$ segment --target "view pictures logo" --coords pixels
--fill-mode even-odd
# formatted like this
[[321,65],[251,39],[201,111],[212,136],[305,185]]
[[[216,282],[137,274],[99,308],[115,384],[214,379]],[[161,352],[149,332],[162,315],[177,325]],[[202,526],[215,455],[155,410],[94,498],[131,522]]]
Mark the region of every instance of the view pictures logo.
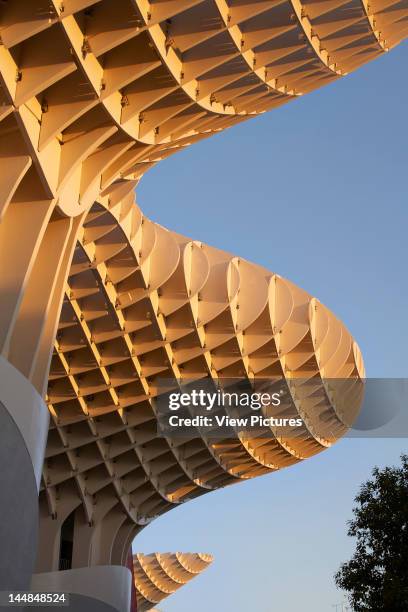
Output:
[[257,437],[270,434],[271,427],[279,434],[287,437],[296,435],[294,430],[304,425],[297,410],[289,389],[284,381],[274,380],[257,381],[257,387],[253,386],[246,381],[230,379],[222,381],[223,387],[216,387],[212,380],[203,379],[195,382],[180,381],[179,389],[167,388],[166,392],[157,396],[154,403],[158,426],[158,433],[167,437],[193,437],[203,434],[214,439],[236,438],[239,432]]
[[249,408],[253,410],[259,410],[266,407],[271,406],[277,407],[281,405],[283,391],[270,393],[264,392],[260,393],[252,392],[226,392],[219,389],[213,392],[209,392],[202,389],[193,389],[188,392],[178,392],[170,393],[169,398],[169,410],[176,411],[182,408],[188,408],[190,407],[201,408],[207,411],[222,408]]
[[205,378],[199,380],[179,379],[177,388],[173,379],[160,379],[157,389],[157,394],[153,400],[153,408],[156,414],[158,435],[170,438],[193,438],[202,435],[217,440],[229,438],[235,439],[237,435],[247,435],[260,438],[270,436],[272,427],[276,435],[288,438],[298,436],[297,429],[306,427],[297,408],[293,392],[287,381],[279,377],[267,379],[258,379],[254,381],[226,378],[215,382],[211,379]]

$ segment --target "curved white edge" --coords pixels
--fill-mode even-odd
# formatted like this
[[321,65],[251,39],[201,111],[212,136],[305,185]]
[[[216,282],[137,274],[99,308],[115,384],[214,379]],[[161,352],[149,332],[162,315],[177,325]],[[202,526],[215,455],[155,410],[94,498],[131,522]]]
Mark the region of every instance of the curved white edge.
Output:
[[31,590],[41,592],[62,592],[81,595],[93,598],[108,604],[120,612],[126,612],[130,611],[132,577],[129,568],[113,565],[111,566],[99,566],[87,567],[69,570],[37,574],[32,575]]
[[4,358],[0,356],[0,400],[7,410],[20,432],[24,440],[31,459],[38,490],[40,483],[42,471],[49,424],[49,414],[46,404],[34,387],[21,373]]

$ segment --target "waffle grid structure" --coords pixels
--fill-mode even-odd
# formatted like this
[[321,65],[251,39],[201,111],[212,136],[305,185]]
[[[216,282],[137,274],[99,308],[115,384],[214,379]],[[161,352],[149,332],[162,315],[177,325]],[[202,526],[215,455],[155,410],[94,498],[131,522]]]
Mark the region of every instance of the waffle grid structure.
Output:
[[[8,0],[0,5],[0,156],[7,169],[0,177],[0,293],[0,355],[19,371],[48,402],[52,419],[40,493],[41,529],[38,571],[58,570],[61,535],[74,514],[71,567],[125,563],[131,541],[139,529],[175,505],[209,491],[296,463],[330,446],[350,426],[357,411],[364,369],[359,349],[344,326],[319,302],[275,273],[165,229],[146,218],[135,204],[134,190],[143,174],[158,161],[204,138],[292,100],[342,76],[398,44],[408,33],[408,0],[320,0],[316,3],[285,0]],[[160,378],[185,379],[243,377],[249,381],[278,375],[285,378],[305,425],[287,439],[279,439],[271,429],[260,439],[238,437],[213,443],[204,434],[180,443],[157,437],[152,399],[158,391]],[[347,393],[340,396],[327,387],[327,378],[348,379]]]
[[213,559],[211,555],[199,553],[155,553],[147,555],[139,553],[133,556],[134,572],[134,578],[136,590],[138,612],[147,612],[201,573],[212,563]]
[[43,393],[46,385],[50,351],[53,341],[66,276],[83,218],[94,202],[117,191],[119,181],[128,180],[131,189],[152,164],[205,137],[277,106],[339,77],[398,43],[407,33],[407,1],[374,0],[370,5],[358,1],[328,0],[300,5],[298,0],[217,1],[135,0],[64,0],[9,0],[0,6],[0,155],[9,170],[1,176],[0,191],[2,294],[0,345],[3,355]]
[[[44,468],[44,489],[41,496],[47,525],[52,515],[62,518],[81,505],[83,523],[96,525],[86,533],[95,539],[95,531],[118,538],[126,528],[132,540],[138,529],[175,505],[212,490],[296,463],[330,446],[351,425],[359,404],[363,367],[360,352],[347,330],[323,305],[290,282],[256,265],[170,232],[143,217],[130,194],[117,202],[111,199],[110,206],[94,205],[83,225],[81,241],[77,244],[68,280],[49,377],[48,400],[53,422],[49,435]],[[175,390],[181,380],[197,380],[209,377],[215,380],[287,378],[304,426],[294,428],[284,439],[266,428],[255,438],[238,437],[213,441],[201,433],[188,439],[158,438],[153,400],[160,391],[160,379],[172,380]],[[92,549],[91,542],[80,537],[74,551],[74,565],[87,562],[104,563],[115,559],[110,538],[106,540],[107,550]],[[351,384],[339,398],[330,397],[325,380],[332,378],[349,380]],[[287,416],[291,403],[273,410],[276,417]]]

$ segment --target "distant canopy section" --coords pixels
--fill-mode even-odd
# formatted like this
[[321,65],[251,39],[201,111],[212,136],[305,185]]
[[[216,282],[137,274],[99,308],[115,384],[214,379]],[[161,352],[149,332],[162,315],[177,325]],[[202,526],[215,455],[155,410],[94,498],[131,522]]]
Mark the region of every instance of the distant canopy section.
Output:
[[200,574],[212,563],[213,559],[211,555],[200,553],[159,553],[145,554],[139,553],[133,556],[134,572],[134,577],[137,599],[137,608],[138,612],[154,611],[155,606]]

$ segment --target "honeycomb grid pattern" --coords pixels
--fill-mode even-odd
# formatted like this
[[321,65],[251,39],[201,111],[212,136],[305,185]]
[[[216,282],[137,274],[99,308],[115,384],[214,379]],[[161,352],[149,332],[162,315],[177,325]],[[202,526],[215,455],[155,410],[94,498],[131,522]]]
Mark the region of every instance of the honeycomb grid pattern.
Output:
[[190,581],[206,569],[212,563],[213,559],[211,555],[199,553],[163,553],[143,554],[139,553],[133,556],[134,573],[137,601],[137,608],[139,612],[147,612]]
[[[189,145],[247,119],[277,107],[338,78],[398,44],[408,33],[408,0],[326,0],[302,3],[298,0],[151,0],[9,0],[0,4],[0,157],[9,170],[0,177],[0,268],[5,271],[0,283],[3,298],[0,319],[0,350],[4,356],[44,394],[50,357],[66,278],[81,225],[91,206],[125,179],[134,187],[152,165]],[[16,241],[16,227],[24,227],[24,240]],[[24,355],[19,349],[23,340],[29,337]]]
[[[49,437],[44,468],[44,488],[52,513],[57,513],[58,499],[68,496],[74,506],[82,506],[88,524],[131,523],[133,533],[170,508],[206,492],[294,464],[325,449],[348,430],[358,410],[364,369],[359,349],[344,326],[323,305],[290,282],[255,265],[169,231],[145,218],[134,202],[133,192],[124,197],[118,186],[117,202],[110,192],[109,203],[94,205],[84,223],[81,240],[77,244],[68,280],[49,378],[48,399],[53,422]],[[255,383],[257,379],[286,378],[303,424],[284,437],[266,427],[254,437],[239,436],[213,441],[205,431],[187,439],[168,439],[157,435],[157,420],[152,401],[161,391],[160,380],[172,381],[175,389],[181,381],[208,379],[246,379]],[[349,379],[350,385],[341,397],[332,398],[325,382],[329,378]],[[271,413],[276,417],[288,416],[291,405],[283,403]]]
[[60,210],[74,215],[90,207],[101,189],[121,177],[137,179],[153,164],[183,147],[254,115],[274,108],[347,73],[398,43],[408,32],[406,1],[330,0],[302,3],[298,0],[229,0],[154,0],[101,0],[94,2],[86,0],[9,0],[0,7],[1,35],[0,66],[2,81],[0,118],[4,134],[12,134],[13,168],[12,185],[21,182],[33,162],[33,173],[46,187],[47,196],[57,196]]

